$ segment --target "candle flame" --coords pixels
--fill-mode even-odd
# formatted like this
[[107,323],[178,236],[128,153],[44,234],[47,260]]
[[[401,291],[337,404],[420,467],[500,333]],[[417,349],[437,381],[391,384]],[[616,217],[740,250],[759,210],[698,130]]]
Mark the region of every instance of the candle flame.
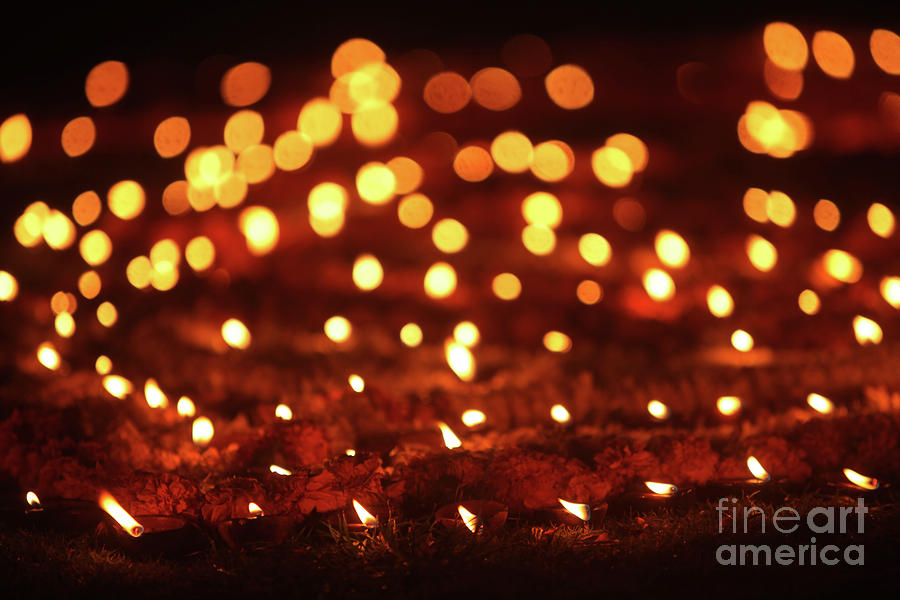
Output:
[[440,422],[438,424],[440,428],[445,446],[449,449],[453,449],[461,447],[462,443],[458,437],[447,424]]
[[458,511],[464,524],[472,533],[476,533],[481,523],[479,517],[465,508],[463,505],[458,505]]
[[669,409],[663,402],[656,400],[652,400],[647,404],[647,409],[651,416],[660,421],[668,418],[669,414]]
[[152,408],[166,408],[168,404],[167,398],[153,378],[150,378],[145,382],[144,393],[147,404]]
[[224,341],[230,346],[237,349],[246,349],[249,345],[251,340],[251,336],[249,331],[245,324],[236,318],[230,318],[223,323],[221,327],[221,334]]
[[275,413],[276,418],[288,421],[292,419],[293,415],[292,411],[290,407],[284,404],[280,404],[276,406]]
[[456,375],[463,381],[470,381],[474,378],[475,372],[475,360],[469,349],[465,346],[455,341],[448,340],[445,346],[445,351],[447,363]]
[[179,397],[176,407],[177,411],[180,416],[187,417],[192,417],[196,414],[196,409],[194,404],[192,400],[186,396]]
[[834,409],[834,405],[828,398],[816,393],[810,393],[807,398],[808,405],[818,412],[824,414],[828,414],[832,413]]
[[40,500],[36,493],[32,491],[28,491],[26,495],[26,501],[29,506],[37,508],[41,506]]
[[675,494],[679,489],[673,484],[648,481],[644,481],[645,485],[655,494],[663,496],[670,496]]
[[583,521],[589,521],[591,517],[591,507],[587,504],[582,504],[571,502],[558,498],[558,501],[566,511],[570,513]]
[[116,500],[109,492],[103,491],[99,498],[99,506],[106,512],[132,537],[140,537],[144,531],[144,527],[131,516]]
[[210,442],[214,434],[214,429],[212,421],[206,417],[200,417],[195,419],[192,426],[192,438],[194,443],[200,446],[205,446]]
[[482,424],[486,421],[486,416],[484,412],[476,409],[468,409],[461,416],[461,420],[466,427],[473,427]]
[[257,503],[253,502],[248,502],[248,511],[251,517],[255,517],[264,516],[264,511]]
[[860,315],[854,316],[853,326],[856,339],[860,345],[872,344],[877,345],[882,341],[883,333],[881,328],[875,321]]
[[550,413],[553,420],[557,422],[562,424],[567,423],[571,420],[571,416],[569,412],[566,407],[560,404],[556,404],[551,407]]
[[874,490],[880,488],[880,483],[877,479],[868,477],[848,468],[844,468],[843,471],[845,477],[855,485],[866,490]]
[[356,456],[356,450],[352,448],[348,448],[345,452],[346,455],[351,457]]
[[643,276],[643,285],[648,295],[655,301],[662,302],[670,300],[675,295],[675,285],[670,275],[661,269],[653,268],[647,270]]
[[739,411],[741,407],[741,399],[735,396],[724,396],[717,399],[717,408],[722,415],[729,416],[733,415]]
[[731,294],[723,287],[719,285],[712,285],[707,292],[707,303],[710,313],[716,317],[721,318],[727,317],[733,312],[734,304]]
[[369,512],[354,498],[352,501],[355,510],[362,524],[369,528],[375,527],[378,522],[377,518]]
[[37,359],[43,366],[50,370],[55,370],[59,368],[61,361],[59,353],[50,342],[44,342],[37,348]]
[[111,395],[119,399],[123,399],[133,391],[133,384],[127,379],[118,375],[108,375],[103,378],[103,386]]
[[348,378],[348,382],[352,390],[358,393],[362,393],[365,388],[365,383],[364,379],[360,376],[356,374],[351,374]]
[[753,349],[754,341],[751,335],[747,332],[741,329],[739,329],[734,331],[731,337],[731,343],[734,348],[741,352],[748,352]]
[[747,465],[750,471],[756,479],[764,482],[769,480],[771,476],[754,456],[750,456],[747,460]]
[[474,347],[480,340],[480,333],[476,325],[470,321],[464,321],[457,324],[453,331],[453,337],[456,342],[468,348]]
[[279,475],[286,476],[292,475],[292,472],[289,470],[274,464],[269,467],[270,472],[274,473]]

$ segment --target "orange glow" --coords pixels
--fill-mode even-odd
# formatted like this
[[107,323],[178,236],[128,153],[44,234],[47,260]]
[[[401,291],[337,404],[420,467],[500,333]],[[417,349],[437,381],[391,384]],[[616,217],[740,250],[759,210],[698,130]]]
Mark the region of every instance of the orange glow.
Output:
[[369,63],[381,63],[385,61],[385,53],[378,45],[368,39],[360,38],[351,38],[340,44],[333,54],[331,61],[331,74],[336,78],[347,73],[354,71]]
[[643,482],[649,490],[655,494],[662,496],[671,496],[678,492],[678,487],[672,484],[647,481]]
[[420,345],[423,339],[423,333],[420,327],[415,323],[406,323],[401,329],[399,335],[403,344],[409,347],[416,347]]
[[729,416],[736,414],[741,409],[741,399],[735,396],[722,396],[717,399],[717,409],[722,415]]
[[863,489],[870,490],[874,490],[880,488],[880,482],[876,479],[868,477],[848,468],[844,468],[843,471],[845,477],[855,485]]
[[23,114],[15,114],[0,123],[0,162],[9,163],[19,160],[27,154],[31,146],[32,140],[32,129],[31,124],[27,116]]
[[253,206],[245,209],[241,212],[239,219],[239,227],[246,238],[246,244],[251,253],[258,256],[264,255],[272,251],[278,242],[280,228],[275,214],[268,208],[260,206]]
[[768,195],[763,189],[751,187],[745,193],[743,199],[743,207],[745,214],[752,219],[760,223],[764,223],[768,221],[767,209]]
[[734,348],[742,352],[747,352],[753,349],[754,345],[754,341],[751,335],[742,329],[738,329],[733,332],[731,338],[731,343]]
[[96,136],[96,130],[92,118],[86,117],[78,117],[68,122],[63,129],[61,136],[61,144],[64,151],[68,156],[73,157],[81,156],[90,150],[94,143]]
[[293,413],[290,407],[284,404],[280,404],[276,406],[275,413],[276,418],[287,421],[291,421],[293,417]]
[[470,409],[463,412],[461,419],[462,423],[467,427],[474,427],[482,424],[486,422],[486,416],[484,412],[476,409]]
[[647,410],[653,418],[660,421],[665,420],[669,417],[669,409],[665,404],[658,400],[651,400],[647,405]]
[[240,110],[229,117],[224,128],[224,143],[233,153],[238,154],[248,147],[262,143],[265,128],[262,115],[252,110]]
[[[893,308],[900,308],[900,277],[890,276],[882,279],[879,288],[882,296]],[[2,299],[2,283],[0,283],[0,299]],[[2,274],[0,274],[0,278],[2,278]]]
[[124,63],[111,60],[100,63],[91,69],[86,78],[85,85],[85,94],[90,104],[95,107],[103,107],[111,105],[121,99],[128,89],[129,81],[128,69]]
[[289,131],[280,135],[276,140],[273,147],[273,159],[277,168],[287,171],[297,170],[307,164],[311,159],[313,154],[314,146],[310,138],[306,135],[297,131]]
[[52,208],[43,224],[42,234],[47,245],[56,250],[62,250],[71,246],[74,241],[76,234],[75,226],[69,218],[63,213]]
[[38,201],[30,204],[16,221],[14,225],[14,234],[18,242],[25,247],[32,247],[41,242],[44,223],[50,213],[49,207],[43,202]]
[[223,75],[220,86],[220,93],[223,100],[228,106],[240,107],[252,105],[261,99],[268,91],[271,81],[271,73],[268,67],[257,62],[245,62],[232,67]]
[[26,494],[26,503],[31,507],[40,507],[41,505],[39,498],[36,493],[32,491],[28,491]]
[[857,314],[853,320],[853,328],[857,342],[861,345],[871,344],[876,345],[882,341],[883,333],[879,324],[872,320]]
[[690,258],[690,250],[686,242],[680,235],[673,231],[667,230],[661,230],[657,235],[655,239],[655,250],[658,257],[662,263],[668,266],[676,268],[681,268],[685,266]]
[[778,109],[769,103],[761,101],[753,101],[748,104],[745,114],[739,119],[738,126],[739,140],[745,148],[754,153],[765,153],[778,158],[786,158],[810,145],[813,134],[812,122],[807,116],[796,111]]
[[643,285],[648,295],[654,300],[660,302],[667,301],[674,297],[675,291],[675,286],[674,282],[668,273],[660,269],[652,268],[644,272],[643,279]]
[[61,312],[56,317],[54,323],[55,330],[60,337],[67,338],[73,335],[76,327],[75,322],[71,314],[67,312]]
[[308,196],[309,222],[314,231],[322,237],[331,237],[337,235],[343,227],[345,210],[348,202],[348,196],[346,190],[338,184],[330,182],[324,182],[313,187]]
[[544,82],[546,91],[551,100],[560,107],[569,110],[581,109],[591,103],[594,96],[594,85],[590,76],[582,67],[572,64],[564,64],[555,68],[546,75]]
[[455,449],[461,447],[462,443],[460,440],[447,424],[439,421],[438,425],[440,429],[446,449]]
[[826,231],[834,231],[840,223],[840,210],[834,202],[826,199],[819,199],[814,207],[813,215],[816,225],[820,228]]
[[248,511],[249,515],[253,518],[261,516],[265,514],[263,510],[257,503],[253,502],[248,502]]
[[230,347],[238,349],[245,349],[250,346],[251,335],[247,327],[239,320],[235,318],[229,318],[221,325],[221,334],[223,339]]
[[399,194],[408,194],[414,191],[422,184],[424,177],[424,171],[418,163],[409,157],[399,156],[388,161],[387,166],[393,173],[395,177],[395,192]]
[[96,315],[99,323],[105,327],[111,327],[117,321],[118,315],[117,309],[115,307],[111,302],[105,301],[97,307]]
[[378,101],[370,101],[361,105],[351,118],[351,129],[356,140],[361,144],[367,146],[382,146],[391,140],[397,131],[399,119],[398,113],[392,104]]
[[[241,151],[236,160],[235,167],[238,174],[242,174],[248,183],[259,183],[268,179],[274,174],[275,170],[274,152],[271,146],[264,144],[256,144],[248,147]],[[225,203],[219,198],[220,204],[225,206],[238,204],[241,200]],[[243,199],[244,193],[241,193],[239,198]]]
[[176,407],[177,412],[181,417],[191,418],[195,416],[196,410],[194,403],[188,396],[181,396],[177,402]]
[[352,333],[352,327],[349,321],[343,316],[336,315],[329,318],[324,324],[324,331],[327,337],[333,341],[339,343],[345,342],[349,338]]
[[186,245],[184,253],[186,261],[193,270],[199,272],[208,269],[213,263],[215,259],[215,248],[211,240],[205,236],[199,236],[191,239]]
[[115,520],[122,528],[126,532],[133,537],[140,537],[144,531],[144,527],[131,516],[116,500],[109,492],[104,491],[100,494],[99,501],[99,506]]
[[825,271],[832,277],[844,283],[855,283],[862,277],[863,269],[862,265],[858,259],[852,255],[842,250],[835,249],[831,249],[824,254],[822,260]]
[[352,501],[355,510],[362,524],[369,528],[373,528],[377,526],[378,522],[377,518],[370,513],[354,498]]
[[555,182],[563,180],[573,171],[575,163],[575,154],[567,144],[558,140],[552,140],[541,143],[534,147],[532,162],[530,166],[531,171],[539,180],[550,182]]
[[747,464],[748,468],[755,478],[760,481],[768,481],[771,477],[758,460],[755,457],[751,456],[747,460]]
[[351,374],[348,378],[348,383],[352,390],[357,393],[362,393],[365,388],[365,383],[364,379],[360,376],[356,374]]
[[762,272],[767,272],[772,270],[777,262],[777,251],[773,244],[764,238],[756,234],[752,234],[747,238],[746,247],[746,251],[751,264],[757,269]]
[[558,497],[558,501],[565,510],[583,521],[589,521],[591,517],[591,509],[589,505],[570,502],[562,499]]
[[396,188],[396,178],[393,172],[385,164],[378,162],[371,162],[362,166],[357,173],[356,180],[356,187],[361,199],[370,204],[379,205],[389,202],[394,196]]
[[870,50],[874,61],[884,72],[893,75],[900,75],[900,36],[893,31],[882,29],[875,29],[870,36]]
[[420,193],[415,193],[403,197],[399,203],[397,208],[399,221],[405,226],[414,229],[422,228],[429,222],[433,215],[434,208],[432,203],[428,197]]
[[467,509],[463,505],[459,505],[457,510],[464,524],[473,534],[478,532],[481,525],[481,521],[479,517]]
[[108,205],[111,212],[120,219],[127,220],[137,217],[143,210],[145,203],[145,194],[143,189],[136,181],[126,180],[114,184],[110,189],[107,196]]
[[766,85],[772,94],[784,100],[794,100],[798,98],[802,92],[804,84],[804,79],[803,72],[798,70],[790,70],[781,68],[770,60],[766,59],[763,72]]
[[628,231],[635,232],[639,231],[643,228],[646,221],[646,212],[641,203],[634,199],[625,197],[618,199],[613,206],[613,218],[619,226]]
[[469,83],[474,101],[481,106],[493,111],[501,111],[506,110],[518,103],[522,94],[520,86],[515,76],[505,69],[494,67],[489,67],[476,72],[471,78]]
[[789,70],[802,70],[807,63],[809,50],[806,42],[801,32],[795,26],[782,22],[769,23],[765,28],[763,36],[764,47],[769,59],[779,67]]
[[455,173],[462,179],[469,182],[479,182],[484,180],[492,174],[494,165],[490,153],[485,149],[479,146],[473,145],[469,145],[459,150],[454,159],[453,166]]
[[78,225],[85,226],[92,224],[100,215],[102,208],[102,204],[98,195],[92,191],[87,191],[78,195],[73,202],[72,213],[74,220]]
[[513,273],[501,273],[494,277],[492,281],[492,291],[499,299],[510,301],[518,298],[522,290],[522,286],[520,280]]
[[339,108],[327,98],[316,98],[307,102],[302,108],[298,118],[297,129],[308,137],[315,147],[327,146],[335,142],[339,136],[342,128],[342,117]]
[[810,393],[807,397],[807,402],[809,406],[818,412],[824,414],[829,414],[833,412],[834,406],[830,399],[816,393]]
[[798,304],[802,312],[809,315],[813,315],[819,312],[821,304],[819,297],[813,290],[805,289],[798,295]]
[[432,298],[437,299],[445,298],[451,295],[456,290],[457,282],[457,276],[455,271],[452,266],[444,262],[436,262],[427,271],[424,278],[424,288],[427,295]]
[[581,236],[578,243],[579,253],[585,261],[594,266],[604,266],[610,262],[612,255],[612,250],[608,241],[601,235],[594,233],[588,233]]
[[605,146],[594,151],[591,160],[593,172],[599,181],[609,187],[618,188],[627,186],[631,181],[634,170],[630,157],[623,150],[610,146]]
[[788,227],[793,224],[796,216],[796,208],[791,198],[782,192],[774,190],[767,195],[766,210],[767,217],[770,221],[782,227]]
[[197,417],[192,424],[192,437],[193,443],[199,446],[204,446],[208,445],[214,435],[214,426],[210,419],[206,417]]
[[461,251],[466,245],[468,241],[468,232],[464,225],[457,220],[447,218],[436,222],[432,230],[432,240],[435,246],[441,251],[449,254]]
[[191,207],[188,195],[188,183],[184,180],[178,180],[170,183],[164,190],[162,197],[162,202],[164,210],[170,215],[179,215],[188,211]]
[[895,218],[893,213],[886,205],[879,203],[873,203],[869,208],[867,212],[867,218],[868,224],[873,233],[883,238],[888,238],[893,234],[895,227]]
[[102,381],[104,388],[113,396],[119,399],[123,399],[132,393],[133,389],[133,384],[127,379],[118,375],[105,375]]
[[51,298],[50,306],[55,315],[64,312],[74,313],[77,308],[77,301],[73,294],[60,291],[57,291]]
[[714,317],[723,318],[732,314],[734,307],[734,303],[731,295],[724,287],[717,285],[712,285],[707,292],[707,304],[710,312]]
[[563,424],[567,423],[571,420],[571,416],[569,412],[566,407],[560,404],[556,404],[551,407],[550,414],[552,419],[558,423]]
[[5,270],[0,270],[0,301],[7,302],[12,301],[18,295],[18,283],[14,276]]
[[152,408],[166,408],[168,405],[168,400],[166,396],[159,387],[155,379],[150,378],[145,382],[144,393],[145,399],[148,405]]
[[41,365],[50,370],[57,370],[62,362],[59,354],[51,342],[44,342],[38,346],[36,354],[37,358]]
[[455,326],[453,332],[453,338],[458,343],[469,348],[473,347],[479,343],[480,339],[480,333],[476,325],[470,321],[462,321]]
[[601,286],[596,281],[590,280],[583,280],[578,285],[576,289],[576,296],[581,303],[588,305],[592,305],[597,303],[603,298],[603,291]]
[[616,148],[624,152],[628,157],[631,163],[631,167],[634,172],[641,172],[645,169],[649,159],[649,152],[644,142],[637,137],[633,135],[625,133],[618,133],[606,139],[606,147]]
[[270,472],[278,475],[285,476],[289,476],[293,473],[289,470],[274,464],[269,467]]
[[838,33],[831,31],[817,31],[814,35],[812,42],[812,51],[816,62],[823,72],[832,77],[839,79],[847,79],[852,75],[855,64],[854,54],[852,48],[846,39]]
[[533,254],[539,256],[544,256],[552,253],[556,245],[556,236],[553,230],[548,227],[541,225],[527,225],[522,231],[522,242],[526,249]]
[[533,147],[529,138],[519,131],[506,131],[495,137],[490,146],[490,153],[497,166],[508,173],[522,173],[528,170],[533,160]]
[[379,287],[383,280],[383,269],[381,264],[377,258],[370,254],[362,254],[356,258],[352,271],[352,277],[354,282],[359,289],[365,291],[370,291]]
[[154,147],[161,158],[170,158],[178,155],[185,151],[191,139],[191,129],[188,120],[182,117],[174,116],[166,119],[159,123],[154,132]]
[[457,73],[449,71],[445,71],[433,75],[424,86],[423,97],[425,102],[434,111],[445,114],[461,111],[468,103],[472,96],[472,90],[466,79]]
[[572,346],[572,341],[569,336],[559,331],[551,330],[544,335],[542,341],[545,348],[551,352],[560,353],[568,352]]
[[470,350],[464,345],[452,340],[448,340],[445,345],[445,355],[447,363],[455,374],[463,381],[471,381],[475,378],[476,368],[475,360]]
[[563,214],[562,207],[557,197],[552,194],[545,192],[535,192],[526,197],[522,203],[522,214],[526,222],[533,225],[539,225],[554,229],[561,223]]

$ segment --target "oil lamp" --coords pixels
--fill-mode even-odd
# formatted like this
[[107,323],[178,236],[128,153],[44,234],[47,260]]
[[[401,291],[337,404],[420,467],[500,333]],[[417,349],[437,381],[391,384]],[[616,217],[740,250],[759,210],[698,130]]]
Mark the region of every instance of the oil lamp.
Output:
[[297,520],[289,515],[266,515],[263,509],[255,502],[249,502],[247,506],[247,516],[225,520],[215,524],[215,529],[222,540],[232,548],[251,547],[257,547],[280,544],[292,531]]
[[863,497],[872,502],[878,502],[890,500],[894,497],[893,490],[890,484],[848,468],[843,468],[842,473],[842,478],[830,478],[826,480],[824,488],[828,493],[849,498]]
[[503,527],[508,515],[508,507],[500,502],[481,500],[467,500],[446,505],[438,509],[435,514],[435,520],[447,530],[453,532],[459,532],[478,535],[493,535]]
[[596,505],[587,503],[580,503],[558,498],[558,504],[535,512],[539,520],[555,524],[561,524],[571,526],[580,526],[589,529],[598,527],[605,517],[608,507],[606,503]]
[[[362,534],[369,535],[373,534],[379,525],[379,519],[373,514],[357,500],[353,498],[352,502],[353,510],[351,518],[346,521],[346,525],[349,532],[355,534]],[[358,518],[358,523],[354,517],[354,516]]]
[[76,535],[92,531],[104,519],[104,514],[95,503],[85,500],[75,499],[53,498],[41,500],[35,491],[27,491],[26,496],[26,506],[24,516],[24,523],[26,527],[41,530],[61,531]]
[[622,514],[630,511],[637,512],[650,512],[663,509],[683,508],[694,498],[694,489],[680,489],[674,484],[655,481],[645,481],[639,490],[625,493],[610,500],[609,505],[610,514]]
[[756,499],[770,501],[782,501],[793,485],[785,478],[774,480],[756,457],[749,456],[746,462],[749,471],[753,477],[745,479],[739,478],[714,480],[697,489],[697,495],[702,500],[714,500],[722,497],[743,496],[752,496]]

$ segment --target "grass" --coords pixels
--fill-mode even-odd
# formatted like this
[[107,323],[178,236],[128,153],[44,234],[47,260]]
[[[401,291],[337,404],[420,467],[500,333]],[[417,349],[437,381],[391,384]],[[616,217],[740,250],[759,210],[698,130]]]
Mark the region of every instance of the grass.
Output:
[[[865,535],[853,541],[841,540],[836,543],[866,543],[866,565],[861,567],[722,567],[715,562],[715,548],[722,543],[807,543],[805,536],[718,534],[714,506],[703,503],[683,512],[662,511],[607,519],[603,528],[607,541],[596,541],[597,532],[586,532],[583,528],[542,526],[510,520],[496,535],[476,537],[467,533],[438,530],[428,519],[388,523],[376,536],[355,535],[342,525],[329,526],[322,522],[307,522],[281,546],[236,551],[223,546],[183,560],[129,558],[90,535],[75,538],[8,528],[0,531],[0,574],[6,597],[87,597],[170,598],[174,597],[247,598],[295,597],[312,598],[416,597],[421,598],[516,597],[646,597],[654,593],[710,596],[716,592],[728,597],[759,596],[765,588],[778,595],[811,596],[854,589],[888,591],[899,555],[896,539],[900,539],[900,508],[890,505],[873,510]],[[823,501],[811,495],[790,501],[802,513]],[[763,505],[769,514],[776,506]]]

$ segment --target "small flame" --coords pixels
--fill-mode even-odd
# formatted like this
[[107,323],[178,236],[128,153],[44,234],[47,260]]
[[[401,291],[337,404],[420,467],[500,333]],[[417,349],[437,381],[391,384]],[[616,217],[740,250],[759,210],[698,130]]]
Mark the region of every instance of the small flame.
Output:
[[652,400],[648,403],[647,408],[648,412],[656,419],[661,421],[667,419],[669,415],[669,409],[665,404],[657,400]]
[[853,319],[853,326],[856,339],[860,345],[870,344],[877,345],[882,341],[883,333],[881,328],[875,321],[859,315]]
[[279,475],[286,476],[292,475],[292,472],[289,470],[274,464],[269,467],[270,472],[274,473]]
[[565,510],[583,521],[589,521],[591,517],[591,510],[590,505],[571,502],[558,498],[558,500]]
[[571,416],[568,410],[562,404],[557,404],[553,406],[552,405],[550,413],[553,420],[557,422],[562,424],[567,423],[571,420]]
[[221,334],[224,341],[230,346],[237,349],[246,349],[249,345],[251,340],[251,336],[249,331],[245,324],[236,318],[230,318],[223,323],[221,327]]
[[864,489],[873,490],[880,488],[880,483],[877,479],[868,477],[848,468],[844,468],[843,472],[847,479],[857,486]]
[[99,506],[106,512],[132,537],[140,537],[144,531],[144,527],[133,518],[116,500],[112,495],[104,491],[99,498]]
[[834,409],[834,405],[828,398],[816,393],[810,393],[807,398],[807,402],[811,408],[822,414],[828,414],[832,413]]
[[36,493],[32,491],[28,491],[26,495],[26,501],[28,505],[32,507],[39,508],[41,505],[39,498]]
[[468,409],[461,416],[461,420],[466,427],[473,427],[482,424],[486,421],[486,416],[484,412],[476,409]]
[[127,379],[118,375],[108,375],[103,378],[103,386],[111,395],[119,399],[123,399],[133,391],[133,384]]
[[735,396],[724,396],[717,399],[717,408],[722,415],[729,416],[733,415],[739,411],[741,407],[741,399]]
[[290,407],[284,404],[280,404],[276,406],[275,413],[276,418],[288,421],[292,419],[293,415],[292,411]]
[[59,368],[61,361],[59,353],[50,342],[44,342],[37,348],[37,359],[43,366],[50,370],[55,370]]
[[771,477],[758,460],[754,456],[750,456],[747,460],[747,466],[756,479],[764,482],[769,480]]
[[264,511],[257,503],[253,502],[249,502],[248,507],[248,511],[251,517],[255,517],[264,516]]
[[754,341],[751,335],[747,332],[741,329],[738,329],[733,332],[731,339],[732,346],[739,351],[743,352],[747,352],[753,349]]
[[200,446],[205,446],[210,442],[214,434],[214,429],[212,421],[206,417],[200,417],[195,419],[192,426],[192,438],[194,443]]
[[166,408],[168,404],[167,398],[153,378],[150,378],[145,382],[144,393],[147,404],[152,408]]
[[663,496],[670,496],[675,494],[679,489],[673,484],[664,483],[649,481],[644,481],[645,485],[655,494]]
[[461,440],[458,437],[447,424],[440,422],[438,424],[440,428],[445,446],[449,449],[459,448],[462,444]]
[[355,498],[352,501],[355,510],[362,524],[369,528],[375,527],[378,522],[377,518],[366,510]]
[[480,333],[476,325],[470,321],[464,321],[457,324],[453,331],[453,338],[458,343],[469,348],[474,347],[480,340]]
[[346,456],[347,455],[352,457],[356,455],[356,450],[351,448],[350,448],[345,451]]
[[479,517],[466,509],[463,505],[458,505],[458,511],[465,525],[472,533],[476,533],[480,525],[480,521]]
[[196,414],[196,409],[194,404],[192,400],[186,396],[181,396],[178,401],[176,407],[179,415],[185,417],[192,417]]
[[360,376],[356,374],[351,374],[348,378],[348,382],[351,388],[354,392],[361,393],[365,390],[365,383],[364,379]]
[[447,363],[456,375],[463,381],[470,381],[474,378],[475,372],[475,360],[469,349],[465,346],[449,339],[445,346],[445,351]]

